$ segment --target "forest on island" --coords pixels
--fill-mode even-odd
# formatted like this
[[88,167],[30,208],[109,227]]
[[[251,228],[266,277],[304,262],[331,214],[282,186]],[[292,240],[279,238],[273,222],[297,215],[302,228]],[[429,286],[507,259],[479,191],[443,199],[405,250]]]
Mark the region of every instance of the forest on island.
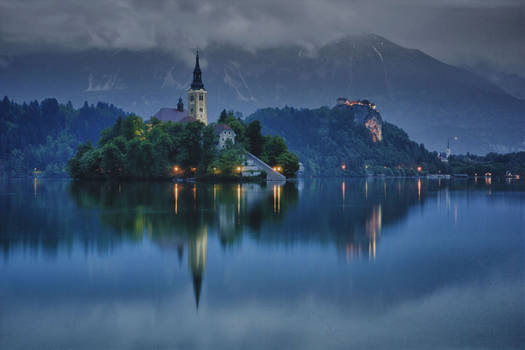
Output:
[[240,177],[239,169],[243,164],[245,151],[251,152],[272,166],[279,166],[287,177],[294,176],[299,166],[297,156],[290,152],[282,137],[262,136],[259,121],[253,121],[247,124],[231,112],[223,111],[218,122],[229,125],[236,133],[236,142],[227,144],[224,150],[217,149],[218,138],[214,131],[214,123],[207,126],[198,121],[187,123],[162,122],[155,117],[145,123],[140,117],[133,115],[118,119],[113,126],[102,131],[96,147],[90,142],[80,145],[75,155],[67,164],[71,177],[80,179],[107,178],[150,179],[163,179],[173,177],[194,177],[201,178],[234,179]]

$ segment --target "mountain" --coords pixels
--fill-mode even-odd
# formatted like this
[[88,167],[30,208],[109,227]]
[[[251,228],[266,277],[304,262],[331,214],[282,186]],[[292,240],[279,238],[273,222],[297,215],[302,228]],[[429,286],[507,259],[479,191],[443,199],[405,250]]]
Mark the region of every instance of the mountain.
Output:
[[496,84],[513,96],[520,99],[525,100],[525,78],[516,74],[505,74],[495,80],[494,83]]
[[[384,119],[402,127],[415,140],[423,143],[431,150],[443,150],[450,137],[452,153],[464,153],[511,152],[525,149],[525,121],[524,117],[525,101],[515,98],[488,80],[467,70],[443,63],[417,50],[404,48],[377,35],[362,34],[329,43],[312,52],[298,46],[286,46],[249,52],[233,45],[211,44],[202,52],[204,86],[208,90],[209,120],[215,120],[222,109],[232,109],[248,115],[259,108],[291,106],[302,107],[334,106],[336,97],[342,96],[352,100],[367,99],[376,104]],[[108,101],[146,117],[153,115],[162,107],[174,106],[179,96],[184,96],[191,79],[192,62],[181,60],[182,53],[175,54],[157,50],[135,52],[129,51],[96,51],[69,53],[60,52],[2,57],[0,67],[0,93],[16,100],[32,100],[52,96],[79,105],[84,102]]]
[[482,77],[484,77],[495,85],[499,87],[507,93],[518,99],[525,100],[525,77],[512,73],[507,73],[502,71],[497,67],[495,67],[487,63],[479,63],[472,65],[466,65],[462,67]]

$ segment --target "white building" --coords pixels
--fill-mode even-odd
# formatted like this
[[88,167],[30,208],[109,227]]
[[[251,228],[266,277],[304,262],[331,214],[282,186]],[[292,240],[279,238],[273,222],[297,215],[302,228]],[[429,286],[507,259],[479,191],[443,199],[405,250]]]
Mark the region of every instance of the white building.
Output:
[[257,165],[253,159],[247,157],[243,164],[242,169],[242,176],[259,176],[262,172],[261,168]]
[[442,162],[447,163],[449,160],[451,153],[450,144],[449,140],[447,143],[447,147],[445,152],[440,152],[438,153],[438,157]]
[[216,124],[214,128],[215,133],[218,137],[219,139],[218,143],[218,147],[220,150],[224,149],[229,140],[233,145],[235,142],[235,138],[236,134],[235,133],[231,127],[225,124]]

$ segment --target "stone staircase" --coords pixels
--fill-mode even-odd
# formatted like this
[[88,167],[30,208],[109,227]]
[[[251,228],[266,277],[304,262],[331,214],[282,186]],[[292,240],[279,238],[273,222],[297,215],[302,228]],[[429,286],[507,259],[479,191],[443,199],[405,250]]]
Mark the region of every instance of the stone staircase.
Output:
[[270,166],[264,162],[254,155],[246,151],[245,153],[246,157],[252,160],[255,164],[258,167],[262,170],[266,172],[267,176],[266,180],[269,181],[286,181],[286,177],[282,174],[276,171]]

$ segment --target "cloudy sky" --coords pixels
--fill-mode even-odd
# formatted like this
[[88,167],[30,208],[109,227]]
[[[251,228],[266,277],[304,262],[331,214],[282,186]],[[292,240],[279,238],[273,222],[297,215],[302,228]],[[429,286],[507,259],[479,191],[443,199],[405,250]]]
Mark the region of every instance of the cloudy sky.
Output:
[[0,0],[0,54],[15,54],[28,51],[69,50],[81,50],[90,48],[117,49],[126,48],[138,50],[156,48],[166,49],[178,53],[205,46],[212,41],[223,41],[241,45],[250,50],[290,43],[299,44],[311,49],[347,34],[369,32],[381,35],[401,45],[422,50],[438,58],[454,64],[489,63],[508,72],[525,73],[525,0],[376,0],[204,0],[161,0],[157,1],[135,0]]

